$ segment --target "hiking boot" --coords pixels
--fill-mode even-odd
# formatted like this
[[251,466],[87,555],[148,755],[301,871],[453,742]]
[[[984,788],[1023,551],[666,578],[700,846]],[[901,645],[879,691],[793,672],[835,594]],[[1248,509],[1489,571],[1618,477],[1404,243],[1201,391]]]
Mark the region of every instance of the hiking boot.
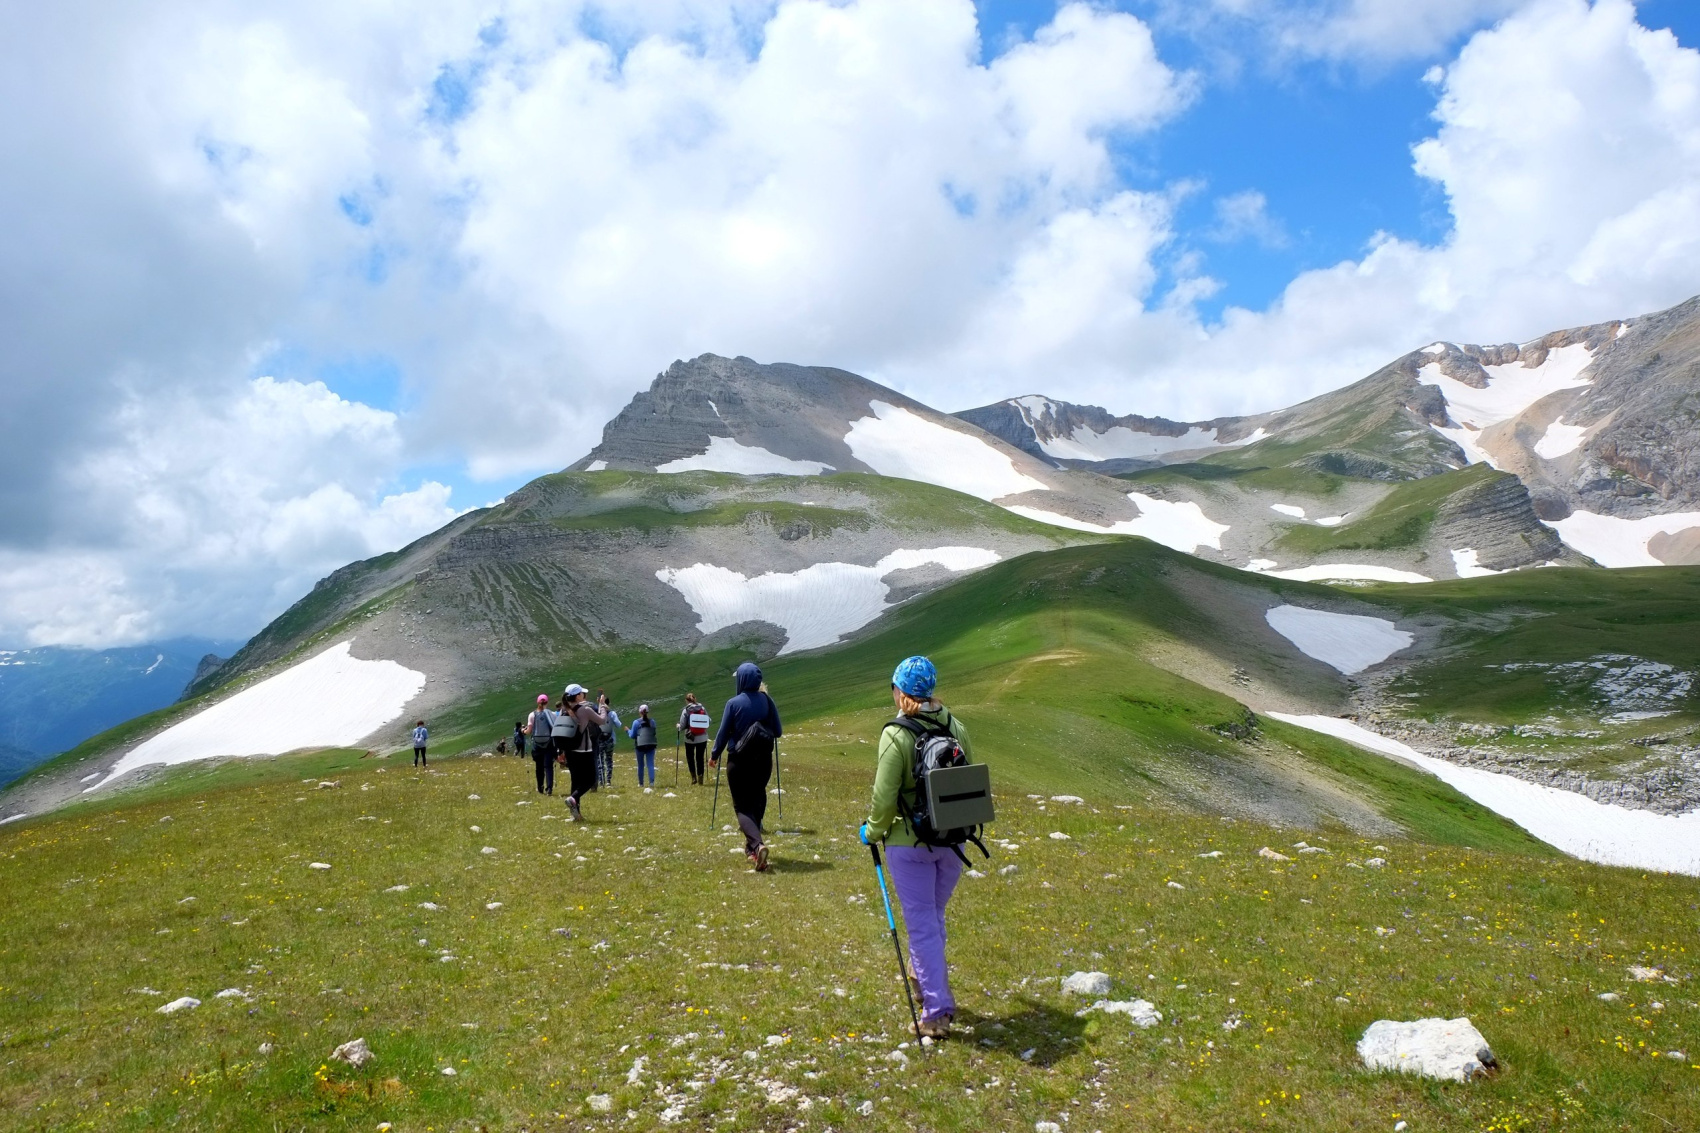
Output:
[[758,872],[765,872],[770,868],[768,847],[764,844],[759,846],[752,858],[755,863],[755,867]]
[[921,982],[912,969],[906,968],[905,975],[911,995],[916,1003],[924,1003],[924,997]]
[[919,1026],[920,1035],[924,1038],[931,1038],[937,1040],[948,1037],[953,1017],[948,1014],[940,1014],[920,1021]]

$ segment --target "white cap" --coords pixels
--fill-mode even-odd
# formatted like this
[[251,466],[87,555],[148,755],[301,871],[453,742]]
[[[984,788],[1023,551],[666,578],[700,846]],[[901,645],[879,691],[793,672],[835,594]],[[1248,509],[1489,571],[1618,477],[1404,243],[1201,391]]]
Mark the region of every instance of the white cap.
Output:
[[570,697],[584,694],[588,691],[584,687],[576,683],[572,683],[567,685],[564,691],[565,696]]
[[649,711],[649,705],[645,704],[641,704],[639,708],[640,713],[644,713]]

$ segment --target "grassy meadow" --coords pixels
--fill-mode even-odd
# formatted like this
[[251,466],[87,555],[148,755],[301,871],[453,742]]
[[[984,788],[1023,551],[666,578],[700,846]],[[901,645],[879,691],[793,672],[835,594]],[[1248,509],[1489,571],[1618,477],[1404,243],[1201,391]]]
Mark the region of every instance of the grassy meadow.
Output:
[[[607,654],[491,692],[432,722],[438,760],[417,772],[406,754],[335,751],[176,769],[144,787],[1,828],[0,1125],[15,1129],[496,1130],[1027,1130],[1046,1120],[1072,1130],[1485,1130],[1690,1128],[1700,1107],[1700,1009],[1692,980],[1700,881],[1568,861],[1430,777],[1309,732],[1247,718],[1237,702],[1156,663],[1184,644],[1295,688],[1328,677],[1290,671],[1233,633],[1232,575],[1132,541],[1017,559],[899,608],[856,642],[765,666],[788,726],[772,873],[751,873],[724,805],[711,825],[711,787],[673,786],[670,749],[653,793],[634,788],[628,747],[614,788],[589,797],[582,826],[532,789],[530,762],[487,754],[534,693],[569,678],[608,688],[620,705],[647,698],[667,725],[686,687],[719,704],[735,654]],[[963,881],[950,915],[960,1034],[933,1050],[905,1046],[908,1017],[867,851],[856,842],[892,662],[911,650],[929,652],[999,791],[992,859]],[[1503,1064],[1491,1080],[1446,1085],[1362,1070],[1353,1044],[1374,1019],[1471,1016]],[[1218,813],[1259,768],[1275,765],[1370,809],[1387,832],[1362,834],[1326,814],[1301,830]],[[1148,999],[1164,1018],[1148,1030],[1061,993],[1060,978],[1079,969],[1109,973],[1115,1000]],[[361,1036],[377,1057],[359,1071],[329,1059],[333,1047]],[[1479,634],[1533,632],[1535,595],[1526,617],[1483,616]],[[1573,619],[1604,617],[1581,589],[1548,611]],[[1320,589],[1274,580],[1257,584],[1299,598]],[[167,1016],[156,1009],[183,995],[202,1005]],[[1630,966],[1661,970],[1671,981],[1637,982]]]

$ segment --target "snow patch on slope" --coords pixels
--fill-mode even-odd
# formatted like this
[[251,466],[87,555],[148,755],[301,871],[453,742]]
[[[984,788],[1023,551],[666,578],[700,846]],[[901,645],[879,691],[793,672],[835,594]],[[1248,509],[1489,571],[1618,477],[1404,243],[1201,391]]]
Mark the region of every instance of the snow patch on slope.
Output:
[[707,448],[703,453],[670,461],[657,467],[657,473],[674,473],[690,471],[714,471],[748,475],[778,474],[793,475],[818,475],[825,471],[833,471],[832,466],[819,462],[786,458],[758,446],[747,446],[731,437],[711,436]]
[[830,645],[879,617],[889,606],[890,588],[883,579],[894,571],[935,564],[957,573],[979,569],[1000,561],[998,552],[976,547],[948,546],[922,550],[898,548],[870,567],[838,562],[819,563],[788,573],[768,572],[752,578],[726,568],[700,562],[685,568],[665,568],[656,572],[656,578],[679,591],[698,616],[697,629],[705,634],[745,622],[762,621],[779,626],[788,635],[780,654]]
[[1426,575],[1373,564],[1338,563],[1314,565],[1282,571],[1272,569],[1276,564],[1270,560],[1258,559],[1249,563],[1246,569],[1289,580],[1309,582],[1344,581],[1354,582],[1361,581],[1407,583],[1424,583],[1434,581]]
[[899,407],[875,399],[870,405],[873,415],[852,422],[844,440],[856,458],[881,475],[915,480],[956,490],[989,501],[1006,496],[1047,489],[1047,485],[1019,471],[1009,456],[976,437],[946,426]]
[[1674,534],[1700,525],[1700,512],[1675,513],[1630,520],[1578,510],[1562,520],[1548,521],[1568,546],[1592,558],[1603,566],[1618,568],[1664,565],[1647,549],[1651,539],[1660,534]]
[[406,704],[425,688],[426,675],[389,660],[363,660],[350,656],[351,641],[345,641],[192,715],[148,740],[123,756],[102,781],[86,790],[93,791],[135,769],[150,765],[174,765],[212,757],[272,755],[308,748],[351,745],[400,716]]
[[1220,538],[1230,527],[1210,520],[1195,502],[1174,503],[1135,492],[1128,495],[1140,508],[1140,516],[1108,525],[1094,524],[1065,515],[1023,505],[1010,505],[1007,510],[1033,520],[1075,530],[1101,534],[1138,535],[1179,551],[1191,553],[1203,545],[1220,551]]
[[1398,741],[1380,735],[1347,720],[1317,715],[1292,715],[1270,711],[1272,718],[1338,738],[1378,753],[1403,759],[1442,780],[1463,794],[1566,853],[1599,864],[1658,870],[1700,876],[1700,809],[1673,816],[1602,803],[1578,794],[1475,768],[1462,767],[1423,754]]
[[1575,451],[1581,444],[1588,430],[1586,426],[1564,425],[1561,418],[1551,424],[1533,449],[1536,455],[1544,459],[1551,460]]
[[1281,604],[1268,610],[1265,615],[1267,623],[1306,655],[1334,667],[1343,674],[1351,675],[1378,663],[1413,644],[1414,636],[1409,632],[1397,629],[1392,621],[1371,616],[1351,615]]
[[1455,572],[1458,578],[1469,578],[1490,576],[1505,572],[1481,566],[1478,561],[1478,553],[1474,548],[1451,549]]
[[1527,367],[1520,363],[1482,367],[1488,378],[1488,386],[1479,389],[1443,375],[1438,363],[1426,363],[1419,372],[1418,381],[1438,388],[1446,400],[1449,417],[1456,423],[1457,428],[1435,427],[1436,431],[1462,447],[1471,463],[1493,463],[1478,445],[1480,431],[1517,416],[1541,399],[1553,393],[1590,384],[1581,374],[1593,357],[1584,343],[1552,349],[1539,367]]

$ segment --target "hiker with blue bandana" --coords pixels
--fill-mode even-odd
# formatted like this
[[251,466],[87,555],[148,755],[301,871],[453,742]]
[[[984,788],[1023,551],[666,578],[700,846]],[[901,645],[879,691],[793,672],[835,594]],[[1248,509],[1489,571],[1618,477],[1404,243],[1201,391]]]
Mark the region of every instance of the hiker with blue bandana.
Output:
[[950,746],[965,763],[970,749],[966,728],[933,696],[938,674],[928,658],[914,655],[898,664],[891,681],[891,695],[900,717],[882,728],[877,751],[877,767],[869,816],[859,830],[862,842],[871,845],[884,840],[888,872],[898,895],[909,941],[911,969],[905,973],[912,995],[923,1003],[917,1034],[936,1039],[946,1037],[956,1009],[946,966],[945,910],[964,868],[958,853],[922,839],[935,833],[918,816],[922,804],[915,773],[917,748],[931,740]]

